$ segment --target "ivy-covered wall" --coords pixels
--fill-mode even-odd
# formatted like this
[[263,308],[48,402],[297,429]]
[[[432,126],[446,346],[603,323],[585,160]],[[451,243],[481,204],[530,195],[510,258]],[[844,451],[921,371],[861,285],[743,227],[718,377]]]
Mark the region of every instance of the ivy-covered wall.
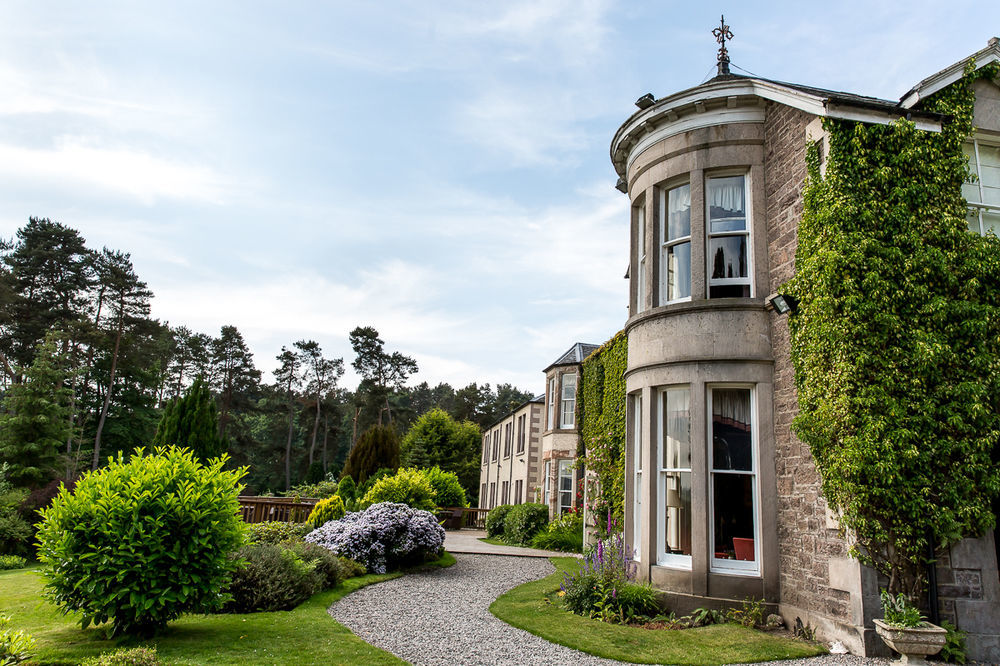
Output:
[[582,378],[578,389],[577,416],[581,437],[578,457],[583,459],[586,468],[597,475],[600,490],[596,497],[590,497],[588,510],[599,516],[606,516],[609,509],[620,525],[623,514],[624,484],[624,448],[626,428],[626,394],[624,373],[627,367],[627,337],[622,330],[589,356],[583,363]]
[[799,412],[794,422],[795,433],[810,447],[822,477],[823,493],[855,540],[853,554],[888,577],[890,589],[916,596],[922,591],[929,544],[939,551],[965,536],[978,535],[996,523],[990,502],[1000,494],[1000,276],[1000,240],[968,233],[961,184],[970,176],[961,146],[972,130],[973,79],[998,76],[996,64],[974,72],[970,65],[964,78],[925,102],[923,110],[946,114],[941,133],[920,131],[904,119],[885,126],[826,119],[823,126],[830,138],[825,176],[821,176],[818,148],[810,147],[803,216],[798,231],[796,275],[787,288],[801,300],[798,311],[789,321]]

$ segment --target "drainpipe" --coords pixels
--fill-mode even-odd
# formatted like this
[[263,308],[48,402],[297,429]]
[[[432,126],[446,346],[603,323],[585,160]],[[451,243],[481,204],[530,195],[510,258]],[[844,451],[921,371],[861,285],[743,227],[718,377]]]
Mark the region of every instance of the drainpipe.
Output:
[[928,603],[931,623],[936,625],[940,624],[936,570],[936,562],[935,551],[933,543],[933,536],[929,534],[928,542],[927,555],[928,562],[926,566],[927,570],[928,584]]

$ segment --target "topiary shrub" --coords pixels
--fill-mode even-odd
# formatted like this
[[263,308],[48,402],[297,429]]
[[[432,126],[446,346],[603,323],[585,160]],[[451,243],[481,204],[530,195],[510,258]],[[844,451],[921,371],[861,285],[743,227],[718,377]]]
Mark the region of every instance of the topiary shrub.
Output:
[[446,534],[433,515],[427,511],[414,509],[404,504],[384,502],[373,505],[361,512],[347,514],[343,519],[329,522],[306,536],[306,542],[316,543],[338,554],[353,559],[362,564],[371,572],[381,573],[421,563],[441,552]]
[[438,507],[445,507],[452,508],[468,506],[465,491],[455,473],[443,471],[440,467],[436,466],[423,471],[432,488],[434,496],[434,501]]
[[306,521],[307,525],[314,529],[321,526],[331,520],[337,520],[343,517],[346,513],[343,500],[339,496],[335,495],[332,497],[319,501],[313,509]]
[[536,534],[548,525],[548,506],[541,504],[526,503],[514,506],[508,513],[505,520],[503,539],[510,544],[521,545],[529,544]]
[[159,658],[155,646],[149,647],[122,648],[93,657],[87,659],[81,662],[81,666],[158,666],[162,663]]
[[394,475],[379,479],[364,496],[361,503],[365,506],[386,502],[405,504],[413,508],[428,511],[435,509],[434,491],[426,474],[420,470],[405,468],[400,470]]
[[288,541],[300,541],[312,529],[307,523],[297,523],[278,521],[266,521],[245,526],[249,543],[265,543],[276,544]]
[[506,518],[513,505],[507,504],[503,504],[495,507],[488,513],[485,521],[485,525],[487,536],[491,538],[503,537],[506,522]]
[[147,455],[141,448],[126,462],[122,455],[109,460],[107,467],[82,476],[73,494],[64,489],[42,513],[43,521],[38,531],[39,559],[44,563],[45,595],[67,612],[80,612],[82,626],[110,622],[114,633],[151,634],[185,612],[205,612],[219,607],[225,600],[221,594],[237,564],[229,555],[243,544],[244,532],[237,499],[244,470],[224,471],[225,457],[201,464],[186,450],[170,446]]
[[273,544],[259,543],[245,546],[237,551],[234,561],[242,562],[232,576],[228,591],[232,598],[225,608],[226,612],[245,613],[264,611],[291,610],[313,595],[322,585],[322,576],[316,572],[316,566],[305,561],[292,550]]

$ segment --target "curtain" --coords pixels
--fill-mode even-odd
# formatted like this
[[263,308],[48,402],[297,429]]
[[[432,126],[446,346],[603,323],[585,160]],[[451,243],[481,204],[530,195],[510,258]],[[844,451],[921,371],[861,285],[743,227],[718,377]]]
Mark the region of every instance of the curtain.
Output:
[[718,208],[728,212],[736,213],[742,215],[744,211],[745,193],[745,179],[741,176],[736,177],[713,179],[709,180],[708,199],[710,209]]

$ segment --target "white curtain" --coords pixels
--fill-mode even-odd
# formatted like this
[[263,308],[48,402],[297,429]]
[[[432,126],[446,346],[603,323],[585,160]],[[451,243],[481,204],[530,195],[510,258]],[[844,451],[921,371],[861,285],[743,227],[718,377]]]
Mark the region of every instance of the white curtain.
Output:
[[749,391],[745,389],[713,389],[712,401],[713,420],[727,422],[736,425],[740,425],[749,430],[751,422],[750,403]]
[[737,177],[713,179],[709,181],[708,199],[710,208],[720,208],[724,210],[742,214],[744,210],[745,192],[744,177]]

